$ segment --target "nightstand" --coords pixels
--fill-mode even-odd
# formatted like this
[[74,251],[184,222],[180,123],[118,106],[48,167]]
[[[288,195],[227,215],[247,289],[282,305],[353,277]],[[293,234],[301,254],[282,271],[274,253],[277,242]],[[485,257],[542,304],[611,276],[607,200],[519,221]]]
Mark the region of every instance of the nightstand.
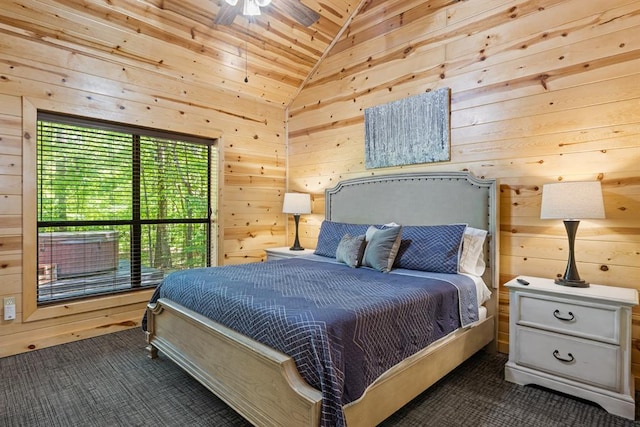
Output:
[[557,285],[550,279],[522,276],[530,285],[522,285],[515,279],[505,284],[510,293],[509,358],[505,368],[505,380],[522,385],[534,384],[598,403],[608,412],[629,419],[635,419],[634,382],[631,371],[631,308],[639,303],[637,290],[591,284],[589,288],[574,288]]
[[289,247],[277,247],[275,248],[271,248],[265,249],[267,256],[267,261],[279,260],[280,259],[291,258],[306,255],[313,254],[315,249],[306,249],[298,251],[290,250]]

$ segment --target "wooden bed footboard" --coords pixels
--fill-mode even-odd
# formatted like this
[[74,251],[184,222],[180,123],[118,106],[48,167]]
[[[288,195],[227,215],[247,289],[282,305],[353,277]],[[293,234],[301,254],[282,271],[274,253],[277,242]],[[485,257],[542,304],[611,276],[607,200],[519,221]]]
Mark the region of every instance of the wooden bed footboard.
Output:
[[433,344],[390,370],[369,387],[360,399],[344,407],[348,427],[372,427],[377,425],[445,376],[471,356],[492,342],[494,338],[494,317],[492,316],[470,328],[461,329]]
[[261,426],[319,426],[322,394],[307,384],[299,374],[292,358],[167,299],[160,299],[154,304],[149,304],[147,311],[147,342],[151,357],[155,357],[158,349],[254,425]]
[[[278,427],[319,426],[322,394],[307,384],[299,374],[292,358],[167,299],[161,299],[147,307],[147,340],[150,357],[156,357],[158,349],[254,425]],[[435,343],[389,371],[368,388],[363,397],[344,408],[348,427],[375,426],[447,374],[470,356],[491,342],[494,337],[494,318],[491,316],[473,327],[459,330]]]

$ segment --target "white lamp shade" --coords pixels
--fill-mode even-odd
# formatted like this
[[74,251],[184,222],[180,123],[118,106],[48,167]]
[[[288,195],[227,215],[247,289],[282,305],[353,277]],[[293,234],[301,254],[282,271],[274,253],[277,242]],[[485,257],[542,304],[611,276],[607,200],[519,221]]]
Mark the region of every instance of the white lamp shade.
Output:
[[310,194],[300,193],[285,193],[283,207],[283,213],[296,214],[307,214],[311,213],[311,203]]
[[588,219],[598,219],[605,218],[605,214],[601,186],[599,181],[578,182],[567,182],[544,184],[542,194],[541,219],[569,219],[573,220]]

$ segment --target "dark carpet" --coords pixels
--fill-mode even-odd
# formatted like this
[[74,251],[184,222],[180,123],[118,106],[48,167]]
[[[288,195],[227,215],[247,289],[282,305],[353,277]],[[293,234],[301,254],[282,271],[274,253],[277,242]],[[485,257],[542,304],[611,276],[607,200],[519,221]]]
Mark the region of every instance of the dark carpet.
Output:
[[[138,328],[28,353],[0,359],[0,426],[62,426],[85,427],[138,426],[249,426],[246,421],[166,358],[148,359],[143,334]],[[504,354],[491,355],[481,351],[384,422],[383,426],[489,426],[493,427],[532,426],[632,426],[640,424],[609,414],[596,405],[536,387],[522,387],[504,381],[504,368],[507,358]]]

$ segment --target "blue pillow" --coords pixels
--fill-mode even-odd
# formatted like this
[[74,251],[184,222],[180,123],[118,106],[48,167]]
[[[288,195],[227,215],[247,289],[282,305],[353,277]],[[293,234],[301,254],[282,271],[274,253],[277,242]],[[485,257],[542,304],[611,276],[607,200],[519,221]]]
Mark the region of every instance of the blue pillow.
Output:
[[352,236],[364,235],[367,231],[368,225],[364,224],[355,224],[335,222],[325,220],[322,222],[315,251],[313,252],[317,255],[334,258],[336,257],[336,251],[341,240],[346,234],[350,234]]
[[444,273],[457,273],[460,251],[466,224],[455,224],[451,225],[423,226],[404,226],[402,230],[402,239],[395,263],[393,268],[399,268]]

